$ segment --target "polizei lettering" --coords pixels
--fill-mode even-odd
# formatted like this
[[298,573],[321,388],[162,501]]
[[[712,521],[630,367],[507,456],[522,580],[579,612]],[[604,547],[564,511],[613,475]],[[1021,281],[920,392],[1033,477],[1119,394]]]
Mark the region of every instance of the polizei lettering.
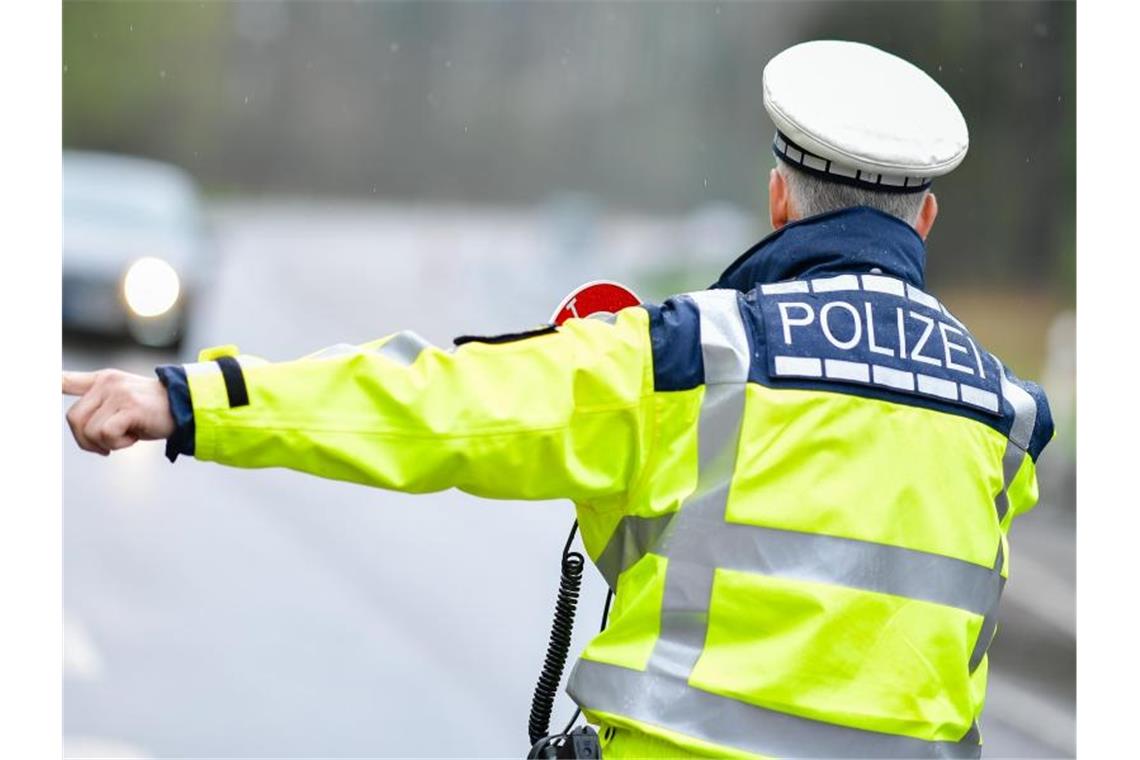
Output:
[[[821,337],[834,348],[854,353],[861,349],[871,353],[943,367],[968,375],[984,374],[982,358],[974,342],[958,327],[903,307],[893,307],[889,318],[882,319],[871,302],[864,302],[861,309],[848,301],[834,300],[823,303],[818,309],[808,302],[778,302],[778,307],[784,347],[793,347],[799,339],[801,345],[809,344]],[[907,331],[918,333],[908,357]],[[971,356],[972,362],[968,365],[955,360],[957,354]]]
[[833,280],[782,283],[762,291],[756,302],[763,314],[770,378],[803,378],[849,385],[879,386],[885,392],[925,396],[940,403],[953,402],[998,415],[1000,386],[996,361],[980,347],[966,329],[931,296],[901,281],[880,277],[852,279],[852,287],[837,289]]

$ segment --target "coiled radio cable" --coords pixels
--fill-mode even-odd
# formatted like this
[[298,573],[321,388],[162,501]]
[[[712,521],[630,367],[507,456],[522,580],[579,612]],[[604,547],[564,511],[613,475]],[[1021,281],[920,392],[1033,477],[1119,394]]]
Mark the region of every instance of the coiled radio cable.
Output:
[[580,594],[585,561],[582,553],[570,550],[579,525],[575,520],[563,552],[561,562],[561,576],[555,609],[555,613],[546,656],[534,693],[528,725],[528,732],[532,745],[547,736],[554,701],[571,644],[575,614]]

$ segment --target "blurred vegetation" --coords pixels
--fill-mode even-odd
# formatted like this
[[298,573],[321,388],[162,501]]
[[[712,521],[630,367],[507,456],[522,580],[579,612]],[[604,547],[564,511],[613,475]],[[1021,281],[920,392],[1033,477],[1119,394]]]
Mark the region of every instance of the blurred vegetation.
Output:
[[592,194],[608,207],[678,213],[711,201],[728,201],[763,218],[772,128],[761,106],[761,71],[772,54],[797,41],[828,36],[865,41],[906,57],[937,78],[961,106],[971,129],[971,152],[957,172],[935,184],[943,214],[930,242],[930,280],[937,287],[986,282],[1031,306],[1045,296],[1060,305],[1073,303],[1075,287],[1075,6],[1072,2],[468,3],[287,3],[283,2],[64,2],[63,11],[64,145],[154,156],[186,166],[213,192],[336,194],[500,204],[532,203],[564,190]]
[[[1075,300],[1075,59],[1075,2],[965,2],[921,3],[903,12],[898,3],[827,3],[804,30],[803,38],[843,37],[867,42],[905,57],[936,78],[958,103],[970,128],[971,144],[967,159],[951,176],[935,183],[943,218],[930,240],[929,278],[936,283],[986,281],[1050,291],[1052,297],[1070,305]],[[1035,296],[1029,294],[1025,307],[1032,310]]]

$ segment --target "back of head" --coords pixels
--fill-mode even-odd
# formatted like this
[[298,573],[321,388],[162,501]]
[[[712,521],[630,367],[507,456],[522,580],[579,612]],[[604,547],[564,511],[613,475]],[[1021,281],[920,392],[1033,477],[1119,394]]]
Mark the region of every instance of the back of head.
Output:
[[853,206],[867,206],[891,215],[913,226],[917,219],[927,191],[906,194],[880,191],[848,184],[839,183],[804,171],[778,157],[777,168],[783,176],[788,186],[791,202],[799,219]]
[[869,45],[847,41],[821,40],[798,44],[779,53],[766,65],[763,76],[764,104],[777,129],[772,148],[778,160],[778,170],[787,185],[789,204],[798,219],[853,206],[870,206],[914,226],[934,177],[948,173],[964,159],[968,146],[968,130],[958,106],[939,84],[911,63]]

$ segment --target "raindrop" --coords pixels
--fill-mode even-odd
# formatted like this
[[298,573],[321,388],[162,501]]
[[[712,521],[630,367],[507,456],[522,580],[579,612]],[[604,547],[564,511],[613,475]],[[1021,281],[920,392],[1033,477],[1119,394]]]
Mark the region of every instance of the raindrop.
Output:
[[944,69],[940,63],[937,67],[937,70],[940,72]]
[[248,95],[244,97],[244,101],[242,101],[246,104],[248,104],[249,100],[249,96]]
[[166,77],[166,73],[165,69],[160,69],[159,74],[160,78],[164,78]]
[[464,125],[463,130],[466,135],[468,132],[468,126],[466,125]]
[[400,48],[400,44],[397,42],[392,42],[389,46],[390,52],[394,53],[399,52]]
[[445,68],[451,68],[452,66],[452,61],[450,60],[446,60],[444,66],[445,64]]
[[[66,64],[67,63],[63,64],[63,73],[67,73],[68,69],[68,65]],[[1060,99],[1059,97],[1058,100]]]
[[707,176],[704,180],[704,187],[707,188],[708,186],[708,180]]
[[1023,62],[1019,62],[1018,65],[1019,69],[1023,69],[1024,67],[1024,66]]
[[721,13],[721,8],[720,6],[716,6],[715,9],[715,13],[716,15],[720,15]]
[[129,25],[129,32],[133,32],[133,25]]

